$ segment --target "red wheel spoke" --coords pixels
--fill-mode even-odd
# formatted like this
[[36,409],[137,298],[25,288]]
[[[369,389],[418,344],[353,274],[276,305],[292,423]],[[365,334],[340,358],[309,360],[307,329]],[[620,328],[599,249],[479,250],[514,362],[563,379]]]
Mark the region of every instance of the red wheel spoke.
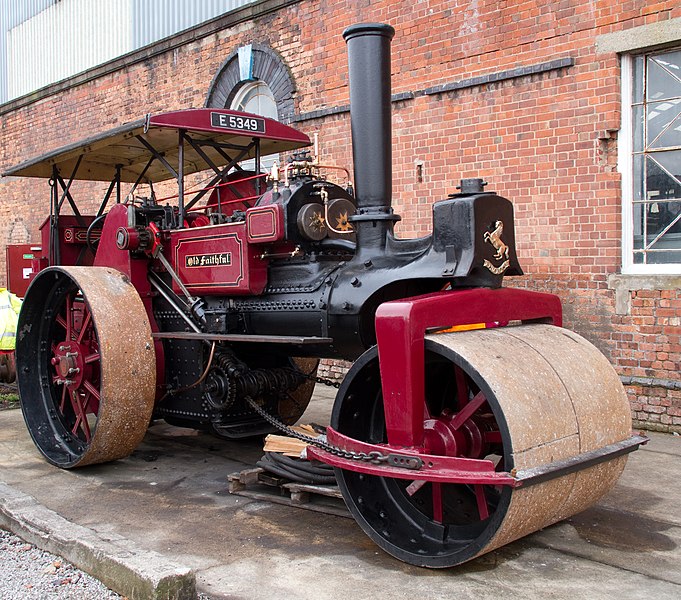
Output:
[[83,386],[96,400],[99,404],[100,398],[99,390],[95,387],[93,385],[90,381],[86,380],[83,381]]
[[443,514],[442,491],[442,484],[434,482],[431,484],[432,490],[433,516],[433,520],[439,523],[443,523]]
[[91,312],[84,305],[84,312],[86,313],[83,319],[82,326],[77,338],[77,343],[81,344],[83,340],[84,334],[88,331],[91,321]]
[[82,403],[82,411],[85,416],[88,412],[89,405],[92,398],[92,394],[88,391],[85,396]]
[[67,391],[68,389],[66,385],[65,384],[62,388],[62,396],[59,408],[60,412],[63,414],[65,408],[67,395]]
[[73,320],[72,299],[71,295],[67,295],[65,301],[66,314],[65,317],[66,326],[65,327],[66,331],[66,335],[65,337],[66,341],[71,341],[72,337],[73,325]]
[[487,400],[482,392],[478,392],[474,398],[455,416],[451,423],[451,427],[455,430],[459,429]]
[[83,361],[86,364],[90,364],[99,360],[100,358],[100,354],[96,352],[94,353],[89,355],[84,358]]
[[68,328],[67,323],[62,315],[57,315],[55,318],[55,322],[62,326],[64,329],[68,331]]
[[464,406],[468,403],[469,397],[469,391],[464,371],[459,367],[455,365],[456,392],[457,390],[458,406],[459,410],[462,410]]
[[83,431],[86,441],[89,442],[91,438],[91,434],[88,422],[84,412],[84,408],[79,399],[77,390],[72,392],[71,403],[76,415],[76,420],[72,429],[72,433],[76,435],[79,428]]
[[484,486],[479,484],[472,487],[474,487],[479,515],[481,520],[486,520],[489,516],[489,511],[485,494]]

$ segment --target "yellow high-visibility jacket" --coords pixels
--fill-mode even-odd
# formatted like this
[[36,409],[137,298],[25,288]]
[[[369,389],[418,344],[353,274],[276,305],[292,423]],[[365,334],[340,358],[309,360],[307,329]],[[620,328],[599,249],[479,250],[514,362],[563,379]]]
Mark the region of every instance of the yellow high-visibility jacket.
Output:
[[15,348],[18,317],[21,307],[21,300],[15,295],[5,288],[0,287],[0,350],[14,350]]

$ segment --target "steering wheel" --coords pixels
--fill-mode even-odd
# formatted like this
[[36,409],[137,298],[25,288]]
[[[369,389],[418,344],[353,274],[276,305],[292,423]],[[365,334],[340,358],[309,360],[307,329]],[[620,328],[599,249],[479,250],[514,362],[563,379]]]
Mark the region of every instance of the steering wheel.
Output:
[[92,221],[87,230],[85,240],[88,248],[95,256],[99,243],[100,239],[94,240],[92,238],[93,231],[98,228],[106,217],[108,212],[97,217]]

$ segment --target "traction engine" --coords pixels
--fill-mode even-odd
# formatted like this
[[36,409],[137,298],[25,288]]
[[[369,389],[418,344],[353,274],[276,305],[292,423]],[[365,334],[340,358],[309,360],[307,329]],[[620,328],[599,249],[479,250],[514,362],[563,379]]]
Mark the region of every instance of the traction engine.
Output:
[[[604,356],[580,336],[561,328],[561,304],[556,296],[502,287],[503,277],[522,274],[515,250],[512,204],[474,179],[462,181],[459,192],[432,205],[432,234],[416,239],[398,239],[392,231],[399,218],[391,207],[390,25],[357,24],[345,30],[349,59],[354,185],[338,185],[321,176],[325,168],[301,150],[312,144],[306,135],[268,118],[222,109],[194,109],[153,115],[21,164],[6,174],[50,179],[51,213],[41,228],[42,252],[20,316],[16,354],[18,382],[25,421],[38,450],[55,466],[69,468],[126,458],[140,442],[152,418],[234,439],[263,434],[297,421],[311,399],[319,358],[341,358],[354,362],[338,391],[325,441],[308,446],[308,457],[333,466],[344,499],[359,525],[380,547],[403,561],[432,568],[457,565],[586,508],[611,489],[625,465],[626,455],[646,440],[632,435],[628,401],[618,377]],[[71,184],[78,179],[110,183],[95,214],[80,213]],[[292,154],[290,163],[262,174],[261,156],[285,152]],[[157,196],[153,185],[168,180],[178,182],[176,203]],[[186,186],[191,175],[209,172],[209,182],[192,191]],[[141,185],[149,185],[148,198],[137,195]],[[132,184],[126,201],[122,184]]]

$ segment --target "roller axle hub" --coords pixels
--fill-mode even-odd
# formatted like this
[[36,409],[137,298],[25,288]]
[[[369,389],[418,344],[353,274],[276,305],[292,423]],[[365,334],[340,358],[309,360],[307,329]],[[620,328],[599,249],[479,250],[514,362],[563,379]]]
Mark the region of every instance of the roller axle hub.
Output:
[[438,418],[428,418],[424,420],[424,449],[427,454],[473,458],[483,458],[491,452],[491,441],[500,441],[500,437],[494,426],[494,418],[490,415],[472,415],[464,420],[457,419],[457,415],[446,408]]
[[84,378],[88,377],[85,361],[86,356],[94,357],[96,354],[91,347],[73,342],[64,342],[59,344],[55,350],[51,363],[55,368],[56,374],[55,383],[62,383],[71,389],[77,389],[82,383]]

